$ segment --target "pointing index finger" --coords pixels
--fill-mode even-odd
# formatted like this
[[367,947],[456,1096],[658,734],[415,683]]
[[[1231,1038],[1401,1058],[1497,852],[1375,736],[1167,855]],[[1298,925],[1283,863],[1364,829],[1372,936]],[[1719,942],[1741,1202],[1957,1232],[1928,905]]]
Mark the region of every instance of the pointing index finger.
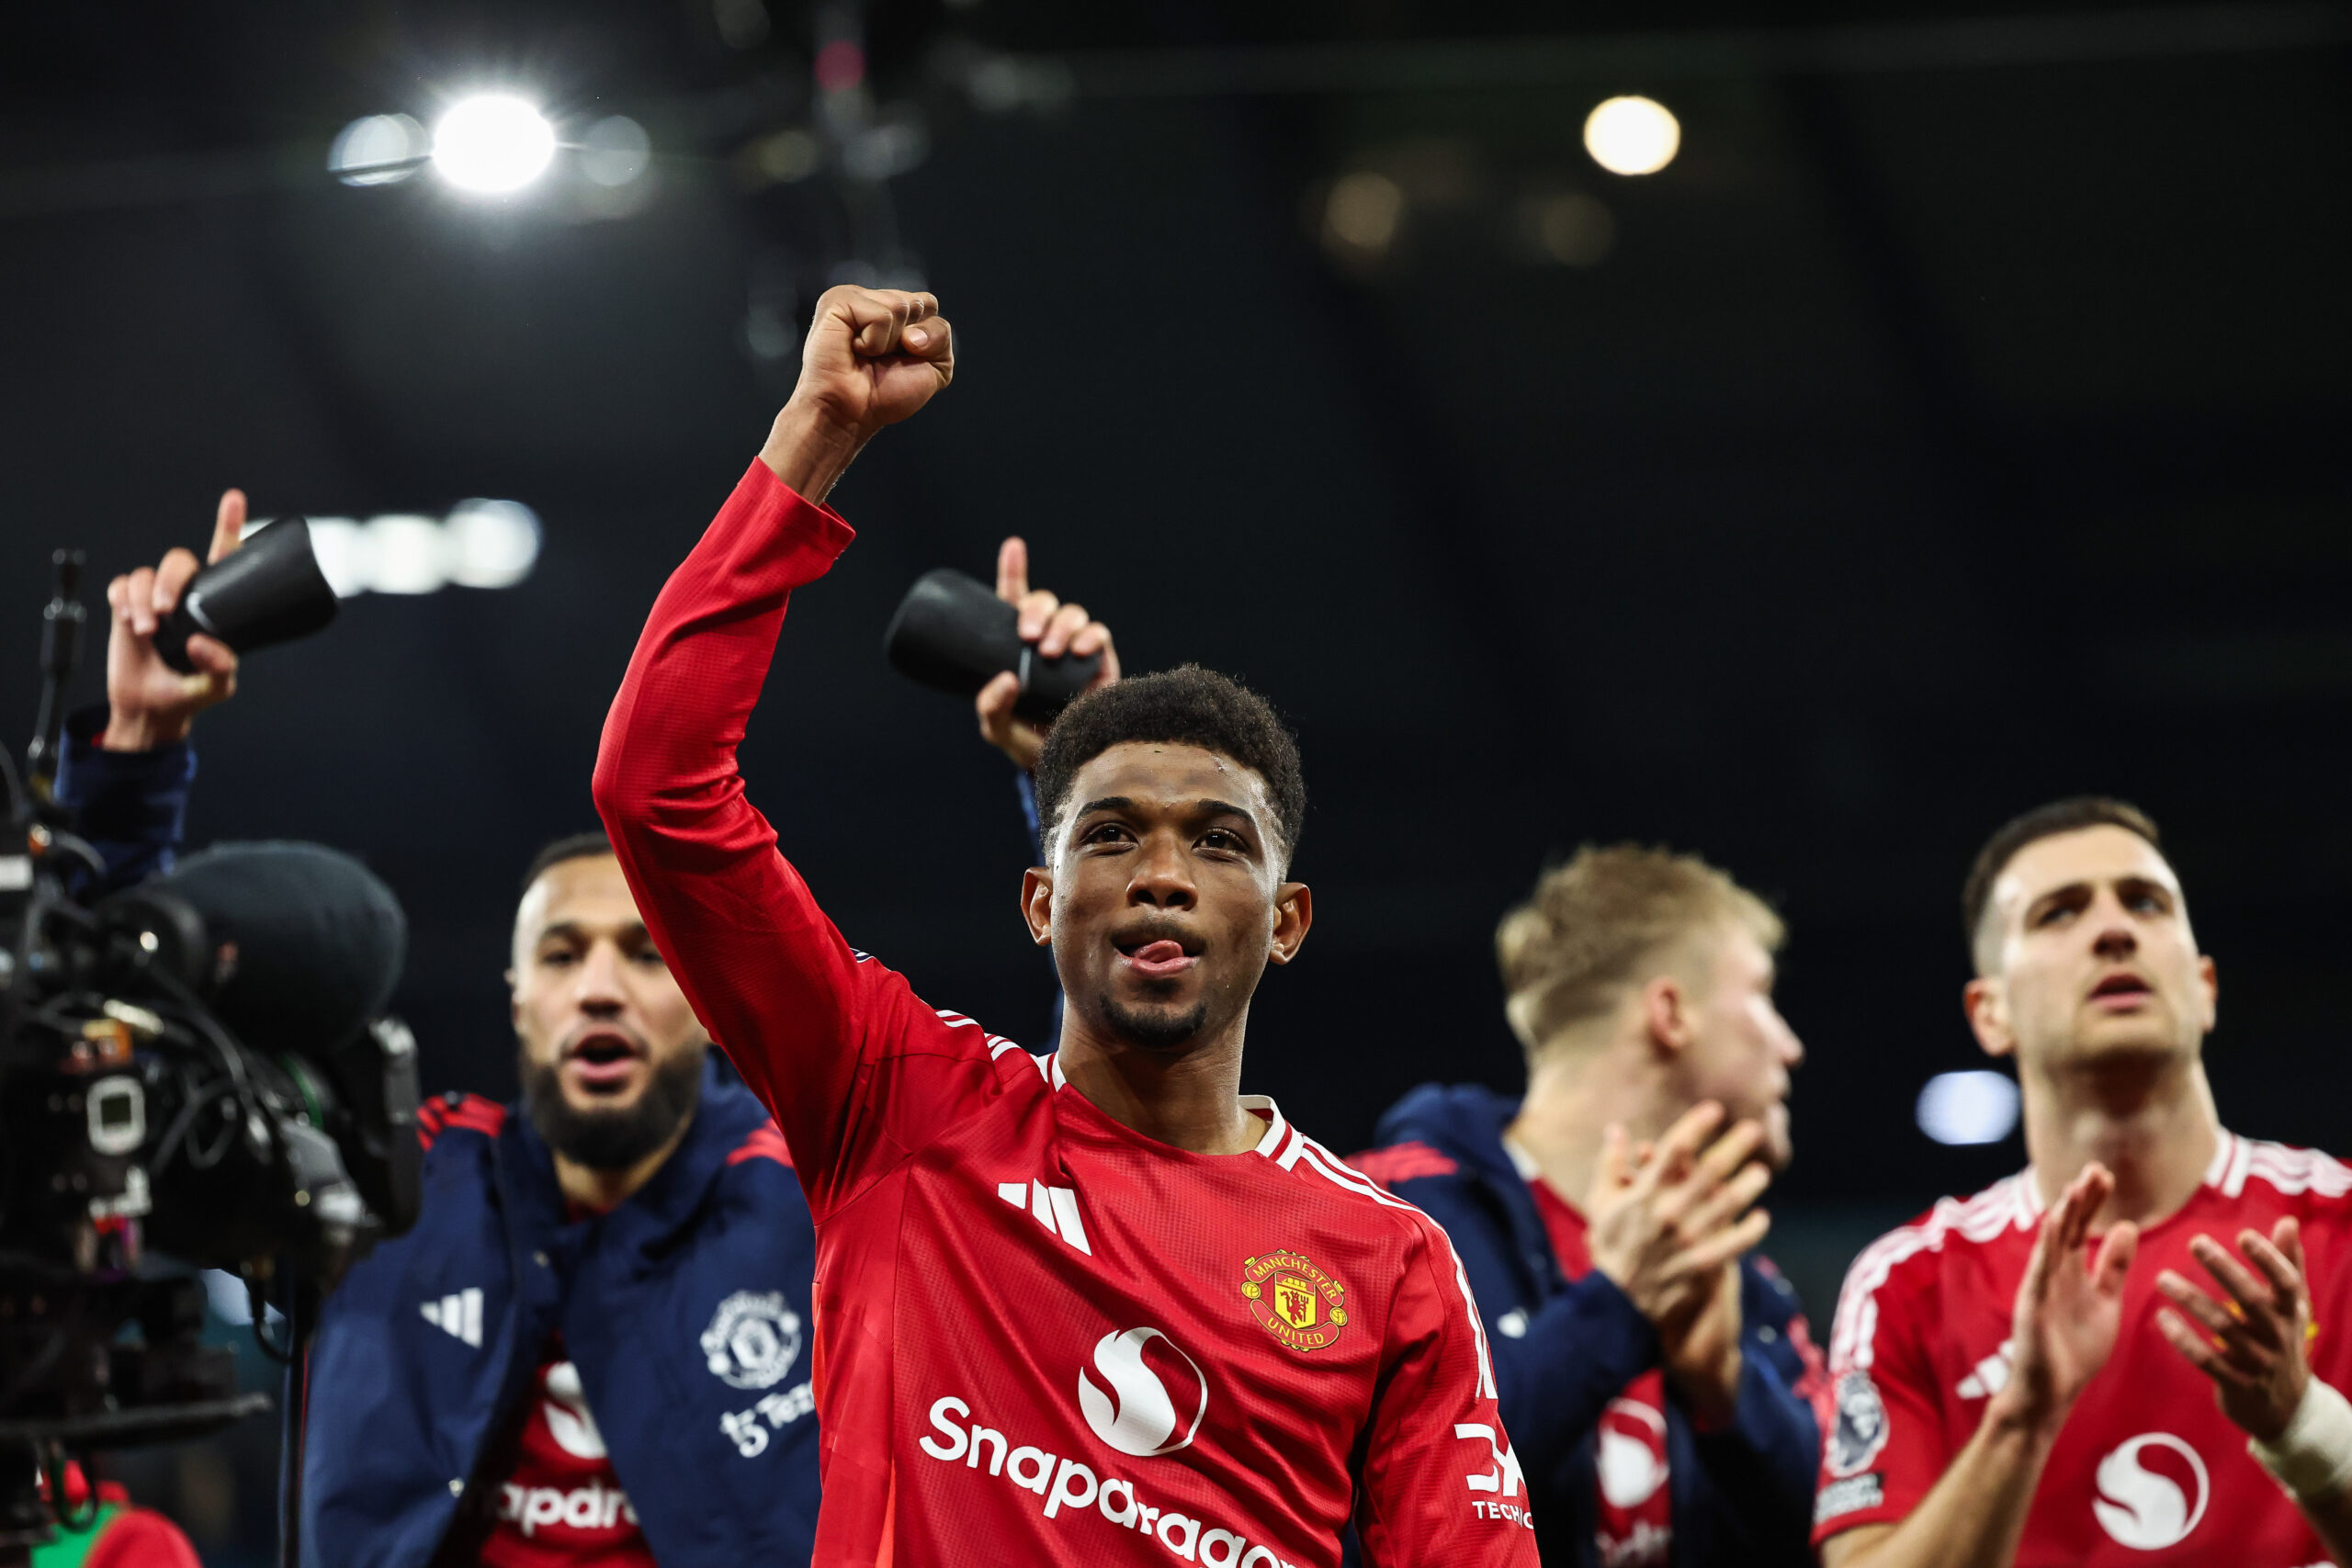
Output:
[[241,490],[232,488],[223,492],[217,508],[216,525],[207,559],[216,563],[239,547],[248,510],[247,498]]
[[1028,592],[1028,564],[1025,540],[1017,536],[1005,538],[1000,547],[996,572],[996,593],[998,598],[1009,604],[1017,604]]

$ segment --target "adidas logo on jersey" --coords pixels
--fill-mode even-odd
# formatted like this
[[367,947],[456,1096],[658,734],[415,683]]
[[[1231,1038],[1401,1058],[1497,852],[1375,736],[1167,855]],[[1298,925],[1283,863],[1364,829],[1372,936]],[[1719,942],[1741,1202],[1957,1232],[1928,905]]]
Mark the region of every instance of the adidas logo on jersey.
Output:
[[1979,1361],[1957,1386],[1957,1395],[1963,1400],[1987,1398],[2002,1390],[2009,1379],[2015,1341],[2005,1339],[1994,1353]]
[[482,1317],[483,1292],[479,1288],[467,1288],[459,1292],[423,1303],[420,1310],[424,1319],[471,1347],[478,1348],[482,1344]]
[[995,1191],[1003,1201],[1016,1208],[1026,1208],[1048,1234],[1056,1235],[1081,1254],[1092,1255],[1080,1213],[1076,1191],[1071,1188],[1049,1187],[1035,1180],[1027,1183],[1000,1183]]

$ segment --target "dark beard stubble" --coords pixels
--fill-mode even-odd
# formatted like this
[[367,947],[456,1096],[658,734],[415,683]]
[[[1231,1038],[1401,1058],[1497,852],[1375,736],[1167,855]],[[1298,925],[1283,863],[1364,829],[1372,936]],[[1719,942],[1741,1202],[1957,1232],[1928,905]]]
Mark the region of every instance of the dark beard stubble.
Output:
[[627,1108],[581,1110],[571,1105],[563,1095],[557,1065],[535,1064],[526,1057],[519,1063],[525,1105],[532,1126],[553,1151],[581,1166],[598,1171],[626,1171],[662,1146],[693,1114],[698,1104],[704,1065],[703,1052],[687,1052],[657,1066],[643,1092]]
[[1100,999],[1096,1012],[1109,1034],[1128,1043],[1149,1050],[1167,1051],[1184,1044],[1197,1037],[1208,1022],[1209,1008],[1205,997],[1184,1013],[1172,1015],[1165,1012],[1139,1013],[1125,1009],[1114,998],[1105,994]]

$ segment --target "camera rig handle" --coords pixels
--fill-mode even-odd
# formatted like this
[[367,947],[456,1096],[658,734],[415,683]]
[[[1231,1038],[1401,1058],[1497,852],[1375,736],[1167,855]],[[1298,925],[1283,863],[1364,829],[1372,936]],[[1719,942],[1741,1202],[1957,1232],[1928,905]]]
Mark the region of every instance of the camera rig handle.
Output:
[[60,548],[51,554],[54,580],[53,594],[44,609],[41,650],[42,684],[34,735],[27,751],[28,783],[39,802],[48,805],[58,766],[66,693],[79,659],[87,612],[77,597],[85,557],[82,551]]

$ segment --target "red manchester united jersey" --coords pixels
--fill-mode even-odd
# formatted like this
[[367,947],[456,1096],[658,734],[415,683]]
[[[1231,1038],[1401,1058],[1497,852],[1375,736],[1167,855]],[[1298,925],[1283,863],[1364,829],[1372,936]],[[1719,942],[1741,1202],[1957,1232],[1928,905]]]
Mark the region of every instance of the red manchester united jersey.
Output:
[[[2219,1411],[2211,1382],[2164,1341],[2154,1318],[2165,1303],[2153,1283],[2165,1268],[2211,1286],[2188,1245],[2200,1232],[2232,1247],[2243,1228],[2267,1233],[2281,1215],[2301,1223],[2318,1330],[2310,1347],[2314,1374],[2340,1389],[2352,1389],[2352,1260],[2346,1249],[2352,1221],[2352,1169],[2322,1154],[2224,1134],[2200,1188],[2180,1212],[2143,1230],[2125,1286],[2117,1347],[2070,1413],[2038,1486],[2016,1562],[2019,1568],[2231,1563],[2232,1568],[2294,1568],[2326,1562],[2326,1552],[2290,1499],[2247,1452],[2246,1436]],[[2043,1210],[2030,1169],[1963,1201],[1951,1200],[1864,1250],[1852,1266],[1837,1312],[1830,1348],[1831,1407],[1823,1414],[1825,1453],[1816,1508],[1815,1542],[1860,1525],[1899,1520],[1917,1506],[1978,1427],[1989,1397],[2007,1382],[2013,1304]]]
[[1064,1082],[1057,1065],[917,998],[903,977],[845,944],[743,796],[733,751],[766,673],[789,590],[820,577],[852,536],[836,515],[803,502],[757,463],[658,602],[605,729],[596,795],[639,906],[699,1015],[776,1113],[817,1221],[815,1369],[824,1485],[815,1562],[849,1565],[1196,1563],[1215,1568],[1329,1568],[1351,1511],[1372,1564],[1533,1564],[1524,1484],[1500,1422],[1478,1318],[1447,1238],[1421,1213],[1351,1171],[1262,1100],[1251,1105],[1265,1131],[1251,1153],[1208,1157],[1159,1144],[1114,1122]]

